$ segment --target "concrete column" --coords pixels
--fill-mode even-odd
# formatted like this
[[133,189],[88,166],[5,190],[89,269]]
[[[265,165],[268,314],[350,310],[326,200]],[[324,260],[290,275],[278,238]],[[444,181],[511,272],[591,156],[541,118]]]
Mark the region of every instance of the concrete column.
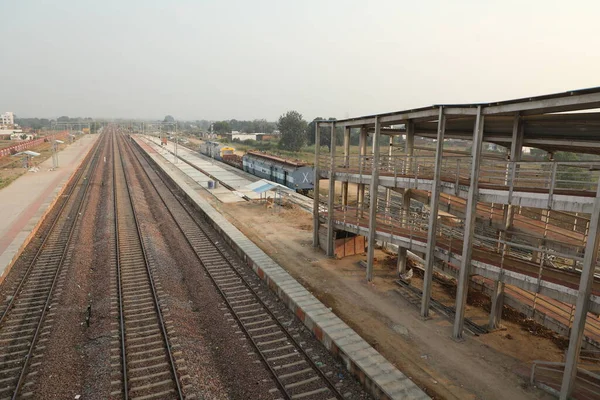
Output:
[[[360,132],[359,141],[359,146],[360,162],[364,164],[364,156],[366,155],[367,145],[367,132],[366,128],[361,128]],[[359,182],[358,187],[358,196],[357,200],[358,206],[361,210],[361,217],[362,215],[362,210],[364,207],[365,189],[365,185]]]
[[405,190],[404,188],[402,199],[403,197],[403,212],[406,223],[407,226],[408,224],[408,220],[410,217],[410,201],[411,197],[410,193],[410,189],[406,188]]
[[439,204],[439,196],[441,180],[441,171],[443,147],[446,119],[443,107],[439,106],[439,111],[436,150],[434,170],[434,177],[432,193],[430,204],[430,214],[428,227],[427,246],[425,257],[425,266],[423,286],[423,295],[421,305],[421,316],[425,318],[429,316],[429,310],[431,291],[434,261],[434,257],[436,241],[436,235]]
[[320,195],[319,191],[320,185],[319,186],[320,180],[319,160],[320,154],[320,131],[319,124],[318,121],[315,125],[315,151],[314,174],[313,185],[314,183],[313,211],[313,247],[319,247],[319,199]]
[[522,122],[521,117],[518,113],[514,117],[513,124],[512,137],[510,155],[510,161],[522,161],[522,150],[524,138],[524,126]]
[[414,122],[410,120],[406,124],[406,130],[405,153],[406,157],[405,160],[406,163],[402,172],[403,174],[407,174],[410,169],[410,166],[412,162],[412,157],[414,154]]
[[456,339],[461,339],[464,325],[464,316],[466,305],[471,268],[471,262],[477,203],[478,201],[478,182],[481,159],[484,119],[481,106],[479,106],[475,121],[473,145],[472,146],[472,169],[470,177],[470,186],[467,201],[461,265],[459,275],[456,302],[456,310],[453,331],[453,337]]
[[[385,205],[386,223],[390,217],[390,209],[391,205],[392,191],[390,188],[386,188],[386,201]],[[388,160],[388,164],[389,166],[393,165],[392,157],[393,153],[393,142],[394,136],[390,134],[389,139]]]
[[[346,127],[344,131],[344,165],[347,169],[349,167],[350,145],[350,128]],[[347,181],[342,182],[342,206],[348,206],[348,187],[349,185]]]
[[501,318],[502,314],[504,298],[504,282],[499,281],[495,281],[495,284],[491,299],[492,300],[491,309],[489,317],[489,329],[496,329],[500,327]]
[[[510,155],[510,162],[518,162],[522,160],[522,151],[524,136],[524,127],[520,115],[516,114],[513,121],[512,137]],[[494,329],[498,328],[500,324],[504,295],[504,283],[500,281],[495,281],[494,286],[495,290],[492,296],[492,305],[489,318],[489,328]],[[512,197],[510,194],[508,204],[504,206],[503,225],[503,229],[500,233],[500,239],[505,242],[511,240],[511,236],[508,232],[513,226],[515,211],[515,207],[512,203]],[[509,171],[506,172],[511,182],[513,182],[517,172],[517,168],[515,164],[509,164]],[[505,243],[502,246],[502,260],[510,251],[510,246]],[[512,193],[512,184],[510,186]],[[498,280],[502,279],[501,275]]]
[[585,250],[578,294],[575,311],[574,320],[570,335],[569,345],[565,361],[565,366],[560,395],[560,400],[567,400],[571,395],[574,385],[577,369],[577,362],[579,358],[586,320],[590,295],[594,276],[594,272],[598,255],[600,216],[600,180],[598,180],[598,187],[591,216],[589,234]]
[[[515,206],[508,204],[503,206],[504,210],[503,211],[503,229],[500,233],[500,239],[503,241],[510,241],[512,235],[507,233],[513,226],[515,210]],[[510,246],[505,243],[503,246],[503,253],[505,254],[510,251]]]
[[378,167],[380,150],[379,150],[380,124],[379,117],[376,117],[375,122],[375,131],[373,137],[373,163],[374,167],[371,173],[370,192],[369,226],[367,261],[367,281],[372,281],[373,277],[374,250],[376,230],[377,226],[376,222],[377,202],[377,198],[379,182],[379,171]]
[[402,275],[402,274],[406,273],[407,265],[407,249],[403,247],[399,247],[398,254],[398,261],[397,263],[398,275]]
[[414,152],[414,140],[415,136],[414,131],[414,122],[410,120],[406,122],[406,135],[405,150],[405,154],[409,156],[413,156]]
[[327,242],[327,256],[332,257],[334,256],[334,220],[335,188],[335,167],[336,163],[335,159],[336,151],[336,141],[335,132],[336,130],[335,123],[331,122],[330,161],[330,173],[329,180],[328,203],[328,219]]

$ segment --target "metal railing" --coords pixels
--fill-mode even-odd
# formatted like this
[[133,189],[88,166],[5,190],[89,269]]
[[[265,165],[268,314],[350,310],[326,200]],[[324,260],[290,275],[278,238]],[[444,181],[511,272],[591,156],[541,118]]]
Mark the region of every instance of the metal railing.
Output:
[[[484,187],[511,190],[554,192],[567,190],[576,191],[595,192],[600,178],[600,162],[562,162],[502,161],[490,159],[483,159],[480,165],[480,170],[479,186]],[[434,174],[435,158],[431,156],[381,155],[377,166],[373,165],[373,155],[352,155],[347,157],[343,156],[336,156],[334,160],[334,167],[337,172],[359,173],[366,175],[370,175],[374,168],[378,169],[380,175],[418,179],[433,179]],[[441,176],[442,181],[455,183],[457,185],[469,185],[472,166],[472,157],[467,157],[442,157]],[[319,160],[319,165],[322,171],[329,171],[331,167],[331,158],[327,155],[322,155]]]
[[[536,360],[532,362],[530,378],[530,385],[535,385],[552,394],[558,396],[565,366],[565,362],[555,362]],[[593,373],[578,366],[574,386],[574,390],[571,397],[575,399],[580,398],[600,398],[600,375]]]
[[[480,254],[502,269],[507,262],[524,262],[529,270],[537,268],[538,279],[542,280],[546,269],[578,271],[580,269],[584,254],[584,247],[579,243],[565,243],[559,239],[553,239],[536,233],[511,230],[502,232],[495,228],[484,224],[478,224],[474,234],[474,248],[483,252]],[[391,235],[391,239],[400,236],[408,238],[411,246],[414,239],[426,241],[429,219],[429,212],[406,212],[397,202],[386,203],[380,196],[377,202],[376,219],[378,231],[383,231]],[[436,246],[446,251],[449,259],[454,255],[461,256],[464,237],[464,218],[439,216],[436,235]],[[344,225],[369,227],[369,215],[368,206],[369,202],[365,200],[362,205],[352,206],[343,206],[338,203],[334,207],[334,219]],[[326,209],[320,209],[320,214],[326,214]],[[595,267],[600,271],[600,264]]]

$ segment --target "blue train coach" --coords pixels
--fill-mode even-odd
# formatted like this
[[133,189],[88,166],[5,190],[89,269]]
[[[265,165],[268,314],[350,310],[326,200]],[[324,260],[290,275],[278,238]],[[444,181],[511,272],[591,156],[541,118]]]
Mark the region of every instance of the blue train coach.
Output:
[[259,177],[284,185],[301,193],[306,193],[314,188],[313,182],[314,176],[313,167],[304,162],[290,160],[256,151],[248,151],[243,157],[242,162],[244,171]]

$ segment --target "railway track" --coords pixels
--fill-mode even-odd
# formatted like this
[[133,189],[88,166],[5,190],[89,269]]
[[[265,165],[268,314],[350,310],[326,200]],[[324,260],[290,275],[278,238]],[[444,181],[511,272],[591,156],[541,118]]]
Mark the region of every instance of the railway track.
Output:
[[115,272],[116,290],[111,300],[113,312],[118,320],[112,343],[112,364],[114,371],[111,393],[111,398],[136,399],[184,399],[172,344],[171,345],[164,313],[158,293],[160,286],[153,275],[150,261],[146,252],[143,238],[139,225],[124,165],[126,161],[119,148],[114,142],[118,140],[113,132],[113,183],[115,226]]
[[218,243],[221,239],[202,222],[195,218],[187,205],[171,192],[169,185],[160,178],[158,174],[148,174],[148,169],[144,167],[138,151],[129,146],[127,150],[134,153],[146,178],[156,191],[188,243],[220,294],[240,329],[244,333],[265,366],[271,374],[277,386],[273,391],[278,391],[283,398],[312,400],[321,399],[340,399],[344,398],[341,392],[328,376],[332,372],[321,369],[284,325],[271,310],[268,302],[262,299],[259,289],[252,284],[247,274],[251,272],[222,250]]
[[11,399],[31,397],[30,387],[34,382],[30,379],[36,375],[35,367],[40,365],[45,339],[41,337],[45,335],[51,327],[55,300],[55,296],[59,294],[73,248],[72,239],[76,231],[90,183],[88,178],[95,169],[98,163],[102,139],[100,139],[86,158],[73,179],[77,183],[71,186],[61,207],[47,233],[25,271],[19,280],[13,293],[9,298],[0,316],[0,399]]

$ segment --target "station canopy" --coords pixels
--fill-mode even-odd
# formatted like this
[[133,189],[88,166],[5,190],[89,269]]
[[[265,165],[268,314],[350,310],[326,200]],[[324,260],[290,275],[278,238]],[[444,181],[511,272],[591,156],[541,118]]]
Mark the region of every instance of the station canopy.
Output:
[[25,155],[31,156],[32,157],[36,157],[41,155],[41,154],[36,152],[27,150],[28,151],[25,151],[14,154],[14,156]]
[[280,189],[287,189],[287,187],[283,185],[264,179],[252,183],[246,186],[246,188],[260,194],[270,191]]

